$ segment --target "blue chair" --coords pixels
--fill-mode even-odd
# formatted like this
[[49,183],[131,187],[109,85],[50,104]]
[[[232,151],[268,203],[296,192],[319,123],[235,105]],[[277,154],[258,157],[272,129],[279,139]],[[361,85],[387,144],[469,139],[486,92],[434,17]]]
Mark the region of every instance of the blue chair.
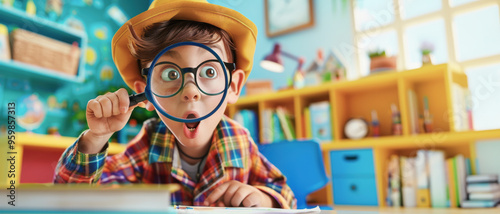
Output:
[[[311,193],[318,190],[326,185],[330,181],[326,174],[321,150],[318,142],[314,140],[297,141],[288,141],[276,142],[269,144],[259,145],[259,151],[286,176],[288,184],[294,193],[297,200],[297,208],[299,209],[315,207],[313,206],[308,207],[306,203],[306,196]],[[331,207],[323,206],[322,205],[321,210],[332,209]]]

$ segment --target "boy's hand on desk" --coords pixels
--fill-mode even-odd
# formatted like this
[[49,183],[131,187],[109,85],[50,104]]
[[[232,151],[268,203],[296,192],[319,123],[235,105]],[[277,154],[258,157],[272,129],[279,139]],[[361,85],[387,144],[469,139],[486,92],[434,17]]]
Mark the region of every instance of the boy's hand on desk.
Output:
[[215,204],[215,206],[238,207],[242,206],[245,207],[277,207],[278,205],[274,198],[269,195],[250,185],[245,184],[238,181],[233,180],[225,183],[219,186],[215,189],[208,196],[205,201],[205,206]]

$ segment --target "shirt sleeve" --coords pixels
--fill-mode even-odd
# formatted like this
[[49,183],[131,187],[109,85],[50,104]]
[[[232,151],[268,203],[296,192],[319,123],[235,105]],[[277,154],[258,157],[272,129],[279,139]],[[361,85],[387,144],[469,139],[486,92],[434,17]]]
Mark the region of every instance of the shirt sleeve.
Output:
[[147,160],[149,139],[143,125],[143,127],[140,132],[127,146],[125,152],[111,156],[107,156],[108,143],[101,152],[96,154],[86,154],[78,151],[78,144],[83,134],[79,137],[75,143],[65,150],[58,162],[53,179],[54,183],[87,183],[91,184],[108,183],[137,183],[141,181],[143,168]]
[[291,208],[296,209],[296,199],[290,187],[286,184],[286,179],[282,173],[272,164],[264,157],[259,153],[256,145],[251,139],[250,148],[250,154],[252,162],[252,166],[250,172],[249,183],[253,186],[274,198],[282,208],[289,209]]

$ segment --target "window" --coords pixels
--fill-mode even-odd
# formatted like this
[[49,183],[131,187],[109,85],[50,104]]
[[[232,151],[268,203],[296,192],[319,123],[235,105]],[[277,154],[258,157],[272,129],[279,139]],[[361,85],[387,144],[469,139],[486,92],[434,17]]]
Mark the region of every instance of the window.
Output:
[[[398,55],[398,70],[419,68],[422,64],[422,58],[420,48],[423,43],[431,43],[434,47],[432,54],[432,60],[433,64],[456,62],[466,71],[469,79],[469,86],[474,104],[474,125],[477,130],[492,129],[499,129],[500,125],[488,122],[488,118],[499,117],[498,109],[500,105],[500,46],[500,1],[496,0],[353,0],[352,5],[354,17],[354,32],[358,58],[358,76],[365,76],[369,74],[369,63],[368,52],[377,49],[386,50],[387,55]],[[486,94],[490,97],[485,98]]]

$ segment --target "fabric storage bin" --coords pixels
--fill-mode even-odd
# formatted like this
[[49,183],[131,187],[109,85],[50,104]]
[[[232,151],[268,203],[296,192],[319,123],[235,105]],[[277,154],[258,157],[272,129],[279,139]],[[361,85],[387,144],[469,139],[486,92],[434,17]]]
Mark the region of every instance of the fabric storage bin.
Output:
[[81,51],[76,42],[69,44],[22,29],[19,28],[12,31],[11,35],[12,45],[12,59],[16,61],[52,70],[73,76],[77,74]]

